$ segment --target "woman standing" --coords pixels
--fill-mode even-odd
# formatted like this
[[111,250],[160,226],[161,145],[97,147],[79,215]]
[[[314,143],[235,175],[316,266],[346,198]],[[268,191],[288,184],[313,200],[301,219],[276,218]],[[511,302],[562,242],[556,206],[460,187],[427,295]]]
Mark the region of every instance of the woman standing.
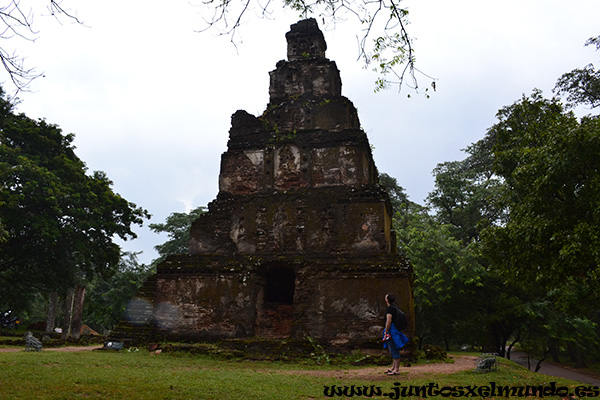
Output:
[[395,296],[389,293],[385,295],[385,299],[387,306],[385,313],[385,328],[383,334],[383,347],[388,348],[393,360],[392,366],[386,373],[389,375],[399,375],[400,355],[399,350],[406,345],[409,340],[409,338],[400,330],[405,328],[406,324],[406,318],[404,314],[395,304]]

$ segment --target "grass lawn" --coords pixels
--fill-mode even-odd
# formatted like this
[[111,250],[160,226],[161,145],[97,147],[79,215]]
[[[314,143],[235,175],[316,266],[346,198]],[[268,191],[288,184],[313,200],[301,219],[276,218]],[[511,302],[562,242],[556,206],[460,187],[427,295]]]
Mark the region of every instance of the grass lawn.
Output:
[[[344,375],[344,370],[357,369],[350,366],[324,366],[288,363],[237,361],[227,361],[206,356],[195,356],[183,354],[166,354],[152,355],[145,351],[135,352],[109,352],[97,351],[75,352],[57,352],[53,351],[31,352],[20,351],[0,353],[0,399],[194,399],[286,399],[369,398],[359,395],[327,397],[324,393],[325,388],[334,386],[341,387],[381,387],[381,393],[394,393],[393,388],[402,385],[426,385],[434,383],[440,386],[489,385],[491,381],[499,385],[519,386],[530,385],[547,385],[551,382],[557,382],[557,386],[567,386],[571,392],[575,393],[576,382],[535,374],[509,361],[502,360],[499,371],[485,374],[465,371],[448,374],[421,375],[410,380],[405,376],[390,377],[380,374],[369,380],[357,380]],[[393,398],[388,395],[370,398]]]

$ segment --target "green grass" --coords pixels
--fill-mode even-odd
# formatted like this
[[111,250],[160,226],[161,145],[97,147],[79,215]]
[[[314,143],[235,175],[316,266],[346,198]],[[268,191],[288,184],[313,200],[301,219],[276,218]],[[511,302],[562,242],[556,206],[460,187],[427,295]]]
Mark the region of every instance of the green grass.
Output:
[[498,384],[515,386],[548,384],[552,380],[573,389],[578,383],[532,373],[510,361],[504,361],[497,372],[484,374],[467,371],[446,375],[430,375],[408,382],[406,376],[400,376],[396,379],[382,375],[378,380],[368,381],[340,379],[344,373],[312,375],[293,373],[300,370],[315,370],[326,371],[348,369],[357,369],[349,366],[310,366],[292,363],[229,361],[202,356],[170,354],[151,355],[145,351],[135,352],[55,352],[51,351],[33,352],[0,353],[0,399],[194,399],[325,399],[324,386],[380,386],[385,393],[397,382],[407,385],[426,385],[431,382],[442,386],[488,385],[491,380]]

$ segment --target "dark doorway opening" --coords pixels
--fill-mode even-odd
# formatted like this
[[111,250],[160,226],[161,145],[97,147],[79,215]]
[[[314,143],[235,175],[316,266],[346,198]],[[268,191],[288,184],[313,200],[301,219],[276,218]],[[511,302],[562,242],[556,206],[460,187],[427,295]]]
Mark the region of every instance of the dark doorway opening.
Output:
[[275,265],[266,268],[263,277],[262,296],[260,296],[257,305],[257,335],[269,338],[285,338],[290,336],[292,326],[294,319],[295,270],[286,266]]
[[279,267],[274,267],[268,270],[266,276],[265,297],[264,299],[266,303],[275,303],[291,305],[293,304],[294,293],[295,289],[295,273],[291,268],[283,267],[277,266]]

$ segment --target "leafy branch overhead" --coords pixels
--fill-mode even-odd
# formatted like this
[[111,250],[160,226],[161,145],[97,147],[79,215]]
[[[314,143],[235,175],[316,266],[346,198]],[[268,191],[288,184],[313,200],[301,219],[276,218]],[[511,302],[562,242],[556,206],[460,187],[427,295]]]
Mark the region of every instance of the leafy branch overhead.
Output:
[[[570,106],[581,104],[595,108],[600,106],[600,70],[596,70],[591,63],[582,68],[576,69],[562,75],[558,80],[554,89],[557,94],[566,95]],[[588,39],[585,46],[595,45],[596,49],[600,51],[600,36]]]
[[[408,21],[408,10],[400,6],[401,0],[359,0],[355,1],[333,0],[283,0],[283,7],[299,12],[301,18],[316,17],[326,26],[334,26],[351,21],[358,23],[358,32],[356,36],[358,47],[358,59],[362,61],[366,68],[371,68],[380,76],[376,81],[375,92],[395,85],[400,90],[404,85],[416,91],[419,87],[416,75],[418,73],[431,80],[431,87],[435,90],[435,80],[416,68],[412,40],[406,28]],[[258,11],[259,17],[270,18],[278,5],[269,0],[264,4],[256,0],[206,0],[202,4],[210,15],[205,21],[206,25],[199,31],[216,30],[220,35],[229,36],[232,43],[236,46],[240,41],[240,29],[245,16],[251,11]]]
[[[283,0],[283,7],[299,12],[301,18],[316,17],[326,26],[335,26],[339,23],[353,22],[357,24],[358,59],[378,74],[375,91],[397,86],[399,91],[404,85],[415,91],[420,88],[415,74],[420,74],[431,82],[430,86],[435,90],[436,81],[416,68],[412,40],[406,28],[408,21],[408,10],[400,5],[402,0]],[[18,48],[19,40],[35,41],[41,33],[34,27],[34,17],[49,16],[81,24],[75,13],[61,4],[61,0],[44,0],[45,6],[34,2],[30,7],[26,1],[8,0],[0,3],[0,38],[4,40],[0,48],[0,61],[17,91],[26,90],[33,80],[44,75],[25,63],[25,57],[10,48],[8,38],[14,49]],[[269,0],[265,3],[258,0],[204,0],[198,3],[204,9],[201,13],[206,23],[198,31],[215,30],[221,35],[229,36],[234,46],[241,42],[240,29],[244,18],[250,13],[256,13],[262,18],[270,18],[280,5]],[[430,90],[427,86],[425,94]]]

